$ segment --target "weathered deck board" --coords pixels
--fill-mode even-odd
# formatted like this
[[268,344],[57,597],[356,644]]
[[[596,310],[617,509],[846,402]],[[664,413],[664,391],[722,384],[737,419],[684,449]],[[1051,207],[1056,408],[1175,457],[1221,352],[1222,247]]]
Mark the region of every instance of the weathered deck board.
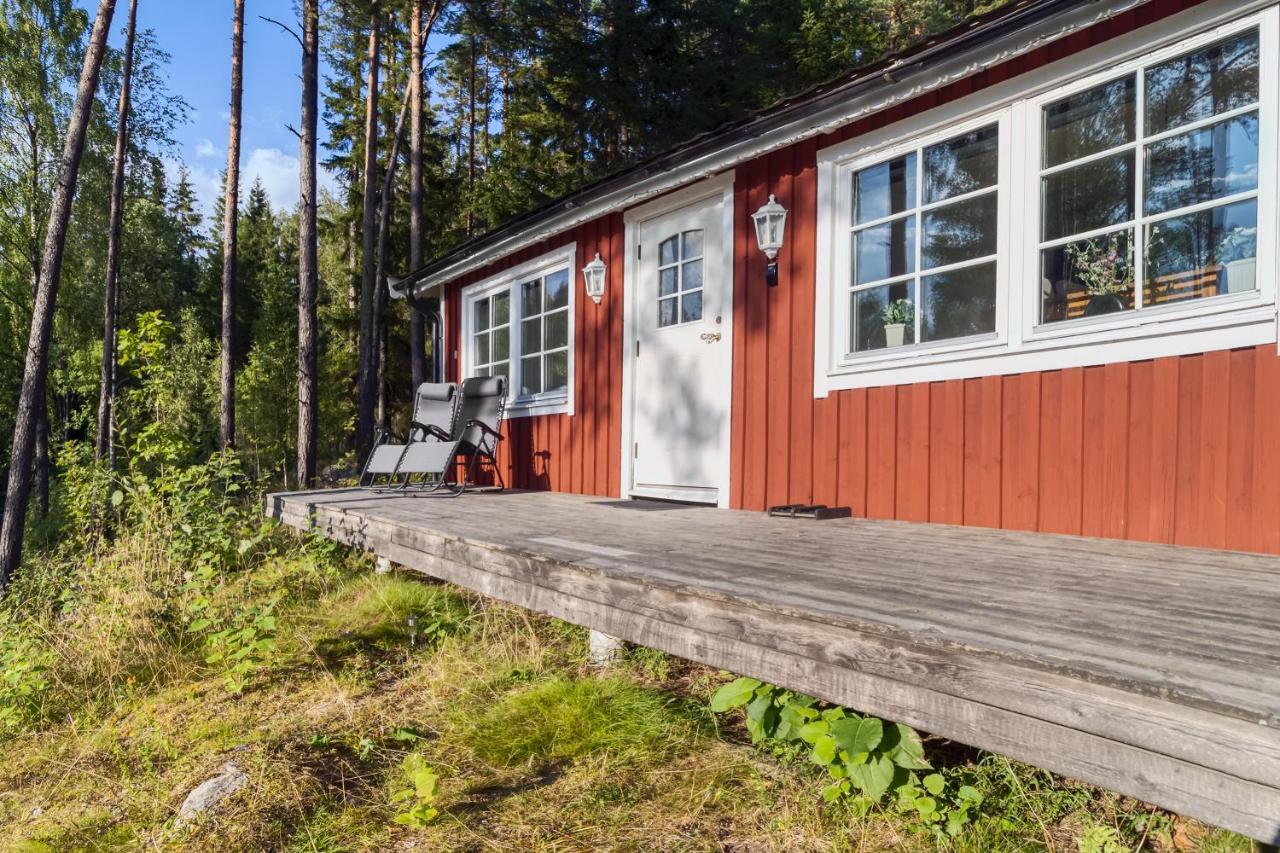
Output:
[[1280,841],[1280,559],[1258,555],[1007,531],[859,520],[813,523],[701,507],[639,511],[599,499],[548,493],[473,494],[460,499],[379,495],[343,490],[269,496],[267,511],[294,527],[308,528],[473,590],[675,654],[775,682],[1117,790],[1273,843]]

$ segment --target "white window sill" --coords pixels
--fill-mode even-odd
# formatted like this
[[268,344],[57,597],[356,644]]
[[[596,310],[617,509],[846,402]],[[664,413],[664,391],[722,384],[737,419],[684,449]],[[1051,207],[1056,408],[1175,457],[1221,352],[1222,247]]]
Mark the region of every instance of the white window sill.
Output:
[[513,399],[508,405],[505,414],[506,418],[517,418],[563,414],[572,415],[573,411],[567,392],[563,394],[547,395],[532,397],[521,397]]
[[873,362],[850,360],[817,373],[814,396],[821,398],[840,390],[1054,370],[1151,359],[1274,343],[1278,339],[1275,303],[1255,299],[1245,308],[1236,303],[1230,311],[1201,311],[1188,315],[1129,318],[1129,323],[1119,328],[1113,323],[1102,326],[1088,324],[1062,330],[1063,334],[1032,336],[1018,344],[993,343],[989,338],[944,350],[934,348],[879,358]]

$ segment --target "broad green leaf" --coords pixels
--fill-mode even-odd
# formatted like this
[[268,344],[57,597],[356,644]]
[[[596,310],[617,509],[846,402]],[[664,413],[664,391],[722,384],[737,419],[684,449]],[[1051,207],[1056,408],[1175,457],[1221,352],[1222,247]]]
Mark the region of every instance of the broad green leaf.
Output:
[[813,744],[822,736],[827,735],[829,731],[830,724],[824,720],[818,720],[806,724],[799,729],[798,734],[801,739],[808,743]]
[[978,805],[983,801],[983,794],[971,785],[964,785],[959,788],[957,793],[960,798]]
[[878,719],[869,717],[865,718],[853,716],[831,723],[830,733],[841,749],[852,756],[860,753],[869,752],[877,747],[883,738],[883,723]]
[[761,684],[758,680],[745,677],[741,677],[720,688],[713,696],[710,703],[712,711],[718,713],[723,713],[731,709],[745,705],[751,700],[757,688]]
[[923,785],[929,792],[935,796],[939,796],[945,788],[945,779],[941,774],[933,773],[923,778]]
[[815,741],[811,759],[816,763],[825,766],[830,764],[834,760],[837,749],[835,740],[830,735],[822,734]]
[[881,756],[864,764],[850,768],[850,777],[863,793],[878,802],[889,789],[893,781],[895,770],[893,763],[885,756]]
[[119,508],[122,504],[124,500],[124,495],[122,491],[116,489],[111,496],[111,503],[113,508]]
[[924,758],[924,747],[917,732],[910,727],[900,724],[891,724],[885,731],[885,736],[880,748],[887,750],[895,764],[909,770],[923,770],[932,769],[930,764]]

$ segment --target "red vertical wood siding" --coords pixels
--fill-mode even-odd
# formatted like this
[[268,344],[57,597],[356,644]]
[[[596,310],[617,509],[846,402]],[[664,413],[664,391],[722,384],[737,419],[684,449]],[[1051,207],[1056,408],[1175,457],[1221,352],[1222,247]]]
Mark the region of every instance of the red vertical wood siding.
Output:
[[[510,418],[506,422],[498,460],[508,484],[517,488],[543,489],[604,496],[619,494],[622,396],[622,332],[624,228],[621,212],[596,219],[481,268],[447,285],[447,377],[457,382],[461,371],[461,288],[575,241],[577,245],[577,269],[572,271],[574,294],[573,367],[574,414]],[[585,294],[581,270],[598,252],[608,268],[606,294],[598,306]]]

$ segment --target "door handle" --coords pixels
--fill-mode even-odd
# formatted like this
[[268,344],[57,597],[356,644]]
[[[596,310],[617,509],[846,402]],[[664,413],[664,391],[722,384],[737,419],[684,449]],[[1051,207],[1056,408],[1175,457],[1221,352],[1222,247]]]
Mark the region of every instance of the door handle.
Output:
[[702,341],[708,344],[718,342],[722,339],[722,334],[719,332],[707,332],[700,335]]

